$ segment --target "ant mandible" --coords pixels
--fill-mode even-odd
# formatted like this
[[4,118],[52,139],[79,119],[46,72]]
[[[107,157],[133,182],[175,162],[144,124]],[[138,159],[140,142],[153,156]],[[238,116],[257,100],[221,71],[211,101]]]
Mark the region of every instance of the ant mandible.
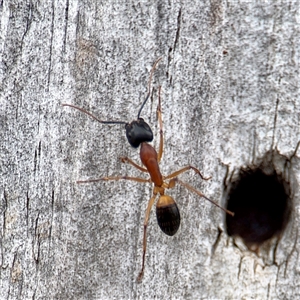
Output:
[[161,105],[161,86],[158,90],[158,101],[157,114],[160,131],[160,140],[158,153],[148,142],[153,141],[153,134],[150,127],[140,116],[142,110],[150,95],[152,75],[161,57],[154,64],[151,70],[149,78],[147,95],[139,110],[137,119],[129,123],[122,121],[102,121],[89,112],[79,107],[69,104],[61,104],[64,106],[68,106],[76,109],[88,115],[97,121],[104,124],[124,124],[125,126],[127,139],[131,146],[137,148],[140,146],[140,158],[144,167],[137,164],[127,157],[121,157],[122,163],[128,163],[137,169],[150,175],[149,179],[125,176],[105,177],[94,179],[76,181],[78,184],[105,181],[128,180],[143,183],[154,183],[153,193],[146,210],[144,222],[143,243],[142,268],[136,280],[141,281],[143,277],[145,266],[145,258],[147,243],[146,235],[151,209],[159,193],[159,198],[156,204],[156,212],[157,222],[162,231],[169,236],[173,236],[178,230],[180,223],[180,215],[178,207],[174,199],[170,196],[165,194],[165,189],[173,188],[177,182],[189,190],[204,198],[220,208],[227,213],[233,216],[233,212],[229,211],[222,207],[214,201],[206,197],[205,195],[188,184],[178,179],[179,175],[189,170],[193,170],[197,174],[204,180],[208,180],[211,178],[205,178],[198,169],[190,165],[180,169],[166,176],[162,175],[159,168],[159,164],[161,160],[163,152],[163,131]]

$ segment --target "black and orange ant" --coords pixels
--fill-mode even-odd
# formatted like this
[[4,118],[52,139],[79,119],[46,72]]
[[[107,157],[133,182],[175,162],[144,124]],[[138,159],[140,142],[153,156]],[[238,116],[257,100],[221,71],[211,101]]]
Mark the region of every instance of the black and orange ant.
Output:
[[125,176],[105,177],[94,179],[76,181],[78,184],[114,180],[128,180],[143,183],[154,183],[153,193],[146,210],[144,222],[143,244],[142,267],[137,279],[140,281],[143,277],[145,265],[145,257],[147,242],[146,233],[151,209],[159,193],[159,198],[156,204],[156,212],[157,222],[162,231],[167,235],[172,236],[177,232],[180,225],[180,215],[179,210],[175,201],[171,196],[165,194],[165,189],[173,188],[177,182],[189,190],[204,198],[220,208],[227,213],[233,216],[233,212],[229,211],[222,207],[214,201],[206,197],[205,195],[188,184],[181,181],[177,176],[189,170],[193,170],[197,174],[204,180],[208,180],[211,178],[205,178],[198,169],[190,165],[180,169],[166,176],[162,175],[159,168],[159,164],[161,160],[163,152],[163,130],[161,106],[161,86],[158,90],[158,101],[157,114],[160,131],[160,140],[158,153],[149,143],[153,140],[153,134],[150,127],[140,116],[142,109],[150,96],[151,84],[153,73],[161,57],[154,64],[150,73],[148,87],[148,93],[138,112],[137,119],[129,123],[122,121],[104,121],[100,120],[89,112],[79,107],[69,104],[61,104],[64,106],[68,106],[76,109],[88,115],[97,121],[104,124],[124,124],[125,126],[127,139],[131,146],[138,148],[140,145],[140,158],[144,167],[137,164],[127,157],[121,157],[122,163],[128,163],[137,169],[150,175],[149,179]]

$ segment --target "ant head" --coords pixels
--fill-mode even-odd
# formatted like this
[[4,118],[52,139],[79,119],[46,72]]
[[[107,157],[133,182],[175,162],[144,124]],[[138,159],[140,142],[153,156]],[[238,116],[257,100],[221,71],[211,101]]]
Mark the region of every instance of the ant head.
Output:
[[127,139],[131,146],[135,148],[138,148],[141,143],[146,142],[151,142],[153,139],[153,133],[149,125],[145,122],[143,118],[140,118],[140,115],[144,106],[149,98],[150,97],[151,83],[153,73],[158,63],[161,59],[160,57],[154,64],[151,70],[149,79],[148,88],[148,93],[138,112],[137,120],[132,121],[131,123],[127,123],[125,126]]
[[126,124],[125,126],[127,139],[131,146],[135,148],[138,148],[141,143],[144,142],[151,142],[153,139],[153,133],[149,125],[142,118],[138,118],[138,119]]
[[150,127],[140,116],[141,112],[143,108],[150,96],[151,85],[151,81],[153,73],[157,65],[161,58],[159,58],[154,64],[151,70],[150,75],[148,86],[148,93],[138,112],[137,120],[135,120],[129,123],[122,121],[103,121],[99,119],[95,116],[86,110],[76,106],[69,104],[61,104],[64,106],[68,106],[76,109],[88,115],[100,123],[105,124],[125,124],[126,133],[127,139],[131,146],[137,149],[142,142],[151,142],[153,139],[153,135],[152,131]]

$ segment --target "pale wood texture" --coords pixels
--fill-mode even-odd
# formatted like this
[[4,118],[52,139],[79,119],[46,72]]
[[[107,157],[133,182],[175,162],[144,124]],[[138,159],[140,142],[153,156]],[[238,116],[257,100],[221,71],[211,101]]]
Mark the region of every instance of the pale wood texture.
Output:
[[157,1],[5,1],[0,1],[0,177],[0,299],[296,299],[300,297],[299,241],[297,227],[299,220],[299,161],[295,158],[292,167],[296,179],[294,191],[294,213],[289,226],[275,253],[271,251],[267,261],[245,250],[235,247],[226,234],[223,212],[182,187],[176,187],[169,192],[177,201],[182,217],[181,227],[174,237],[165,236],[157,226],[154,210],[149,224],[145,275],[142,284],[135,283],[141,264],[144,213],[151,194],[151,185],[121,181],[77,185],[76,180],[118,175],[141,176],[139,171],[120,162],[119,156],[127,156],[139,162],[139,152],[128,145],[123,126],[105,126],[68,107],[62,107],[60,103],[70,103],[88,109],[100,118],[130,121],[136,117],[139,106],[146,95],[149,72],[158,56],[163,58],[154,76],[154,93],[141,114],[153,128],[155,135],[154,145],[158,147],[159,135],[156,115],[157,87],[162,84],[162,104],[165,144],[161,165],[162,172],[166,175],[188,164],[196,166],[206,176],[213,176],[209,182],[202,181],[191,171],[179,178],[198,188],[209,197],[224,205],[223,182],[228,164],[231,171],[254,162],[275,146],[284,155],[291,156],[299,139],[300,100],[299,95],[300,8],[298,1]]

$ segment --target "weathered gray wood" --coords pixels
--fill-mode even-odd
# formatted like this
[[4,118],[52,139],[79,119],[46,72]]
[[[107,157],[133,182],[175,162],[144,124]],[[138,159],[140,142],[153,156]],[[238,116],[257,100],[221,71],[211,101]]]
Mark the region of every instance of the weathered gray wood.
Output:
[[[226,234],[223,215],[221,211],[179,186],[168,192],[176,199],[181,212],[182,224],[177,234],[171,238],[163,234],[158,228],[153,210],[148,230],[148,247],[144,280],[141,284],[135,283],[141,264],[144,210],[151,195],[151,186],[128,182],[117,182],[77,185],[75,180],[122,174],[140,176],[139,172],[120,162],[118,156],[128,156],[138,162],[138,151],[128,146],[123,126],[105,126],[70,108],[62,107],[60,103],[71,103],[85,108],[101,118],[129,121],[135,118],[140,104],[146,95],[149,72],[154,61],[159,57],[164,57],[154,77],[155,92],[161,84],[165,143],[165,150],[161,167],[164,175],[191,163],[213,179],[203,183],[191,172],[180,177],[223,205],[223,182],[228,164],[231,171],[254,162],[275,146],[282,155],[291,156],[299,139],[299,49],[300,31],[298,2],[190,1],[177,2],[79,1],[54,1],[0,1],[1,21],[0,50],[0,177],[0,235],[0,299],[7,299],[252,299],[296,299],[299,294],[298,224],[299,216],[299,163],[296,158],[291,166],[296,177],[293,218],[282,240],[267,262],[254,254],[236,247]],[[156,92],[141,114],[155,131],[154,145],[159,146],[156,113],[157,97]]]

